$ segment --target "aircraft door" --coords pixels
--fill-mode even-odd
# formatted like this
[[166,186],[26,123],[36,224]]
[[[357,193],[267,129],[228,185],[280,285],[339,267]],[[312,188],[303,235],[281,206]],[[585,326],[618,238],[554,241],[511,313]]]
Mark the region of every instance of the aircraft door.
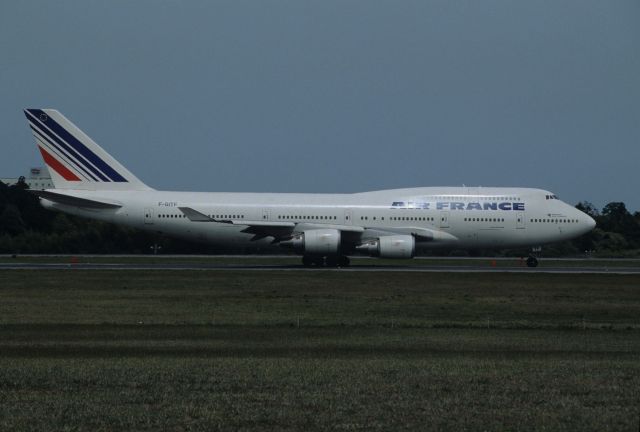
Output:
[[449,212],[447,211],[441,211],[440,214],[440,228],[449,228]]
[[352,209],[345,209],[344,212],[344,224],[347,225],[352,225],[353,223],[353,213]]
[[517,212],[516,213],[516,229],[524,229],[525,227],[525,213],[520,211],[519,211]]
[[154,213],[153,208],[144,208],[144,223],[147,224],[153,224],[153,215]]
[[265,221],[268,221],[270,219],[269,216],[270,214],[269,209],[263,209],[262,215],[262,219]]

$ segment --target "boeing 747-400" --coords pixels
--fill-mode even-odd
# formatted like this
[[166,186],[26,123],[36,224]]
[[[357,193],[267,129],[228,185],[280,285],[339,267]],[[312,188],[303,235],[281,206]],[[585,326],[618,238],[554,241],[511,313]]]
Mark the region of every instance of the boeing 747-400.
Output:
[[[592,230],[596,224],[591,217],[562,201],[552,192],[533,188],[461,187],[423,187],[344,194],[181,192],[155,190],[143,183],[58,111],[51,109],[26,109],[25,113],[41,154],[50,171],[55,188],[35,192],[46,208],[84,217],[115,223],[176,237],[228,247],[240,248],[244,245],[266,246],[277,245],[291,249],[302,256],[303,264],[309,266],[344,266],[349,264],[348,254],[362,254],[384,258],[411,258],[426,250],[437,248],[460,249],[533,247],[574,238]],[[527,261],[528,266],[537,266],[537,259],[531,255]]]

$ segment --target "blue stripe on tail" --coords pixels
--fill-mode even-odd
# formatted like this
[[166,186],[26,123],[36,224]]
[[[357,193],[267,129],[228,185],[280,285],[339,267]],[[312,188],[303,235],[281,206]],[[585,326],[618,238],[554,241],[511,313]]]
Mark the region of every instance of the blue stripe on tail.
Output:
[[[30,122],[29,126],[37,137],[42,140],[65,157],[67,162],[74,166],[74,168],[81,170],[86,174],[94,181],[99,181],[92,173],[93,172],[101,177],[105,181],[109,181],[102,174],[96,173],[96,171],[93,167],[90,173],[85,167],[84,162],[79,155],[65,145],[58,144],[49,136],[47,131],[43,129],[43,133],[39,130]],[[78,162],[79,159],[82,163]]]
[[27,111],[38,120],[55,132],[58,136],[79,153],[83,156],[113,181],[116,182],[127,182],[127,180],[123,177],[71,134],[43,111],[39,109],[28,109]]
[[[91,172],[101,180],[105,182],[110,182],[110,179],[106,177],[103,173],[91,164],[68,144],[48,129],[41,120],[33,115],[32,113],[28,112],[27,117],[31,128],[36,132],[40,131],[39,135],[48,138],[49,142],[55,144],[58,149],[66,152],[78,166]],[[94,180],[98,181],[95,177]]]

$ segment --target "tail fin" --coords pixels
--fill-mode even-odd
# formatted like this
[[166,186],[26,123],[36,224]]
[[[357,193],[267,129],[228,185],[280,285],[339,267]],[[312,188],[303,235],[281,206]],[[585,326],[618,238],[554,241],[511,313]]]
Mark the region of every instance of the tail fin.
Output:
[[49,169],[55,189],[98,190],[152,190],[143,183],[57,110],[49,109],[25,109],[25,113],[42,156]]

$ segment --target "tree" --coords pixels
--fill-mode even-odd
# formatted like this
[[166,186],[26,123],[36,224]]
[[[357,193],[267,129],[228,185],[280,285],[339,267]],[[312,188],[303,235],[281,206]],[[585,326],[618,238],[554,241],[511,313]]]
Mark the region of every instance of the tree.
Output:
[[621,234],[628,243],[630,248],[637,248],[640,244],[640,225],[633,215],[630,214],[623,202],[611,202],[604,207],[601,215],[598,219],[598,224],[603,231]]
[[71,231],[75,229],[75,226],[67,215],[63,213],[57,213],[54,218],[52,224],[52,231],[59,233],[66,233]]
[[599,216],[599,214],[598,210],[593,204],[588,201],[581,201],[574,207],[581,211],[585,213],[595,219],[595,218]]
[[603,230],[614,232],[623,233],[635,224],[635,222],[632,216],[627,210],[625,204],[622,202],[611,202],[604,207],[602,211],[601,225]]
[[4,232],[13,235],[24,233],[25,229],[25,225],[18,207],[12,204],[7,204],[0,215],[0,232]]

